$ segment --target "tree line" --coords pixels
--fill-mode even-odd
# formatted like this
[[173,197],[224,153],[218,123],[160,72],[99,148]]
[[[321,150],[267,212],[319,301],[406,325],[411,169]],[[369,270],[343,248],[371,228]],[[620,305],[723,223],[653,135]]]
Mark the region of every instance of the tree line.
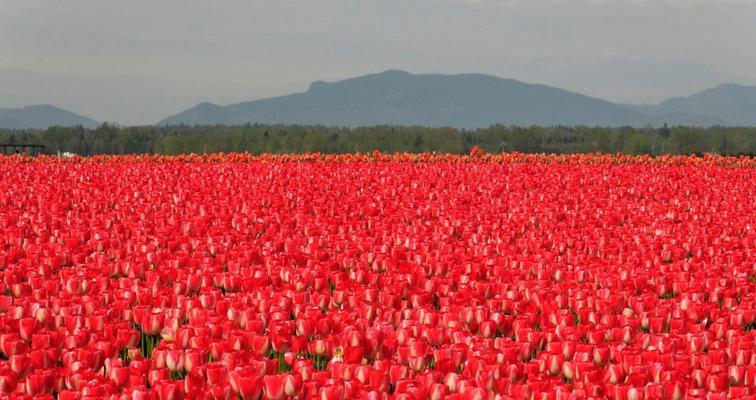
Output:
[[44,130],[0,130],[0,142],[45,145],[44,153],[70,152],[81,155],[110,154],[177,154],[222,152],[277,153],[345,153],[378,151],[387,153],[396,152],[437,152],[465,154],[475,146],[488,153],[511,152],[564,154],[594,152],[636,154],[691,154],[714,153],[726,155],[754,155],[756,151],[756,128],[732,128],[726,127],[694,128],[690,127],[632,128],[564,127],[526,127],[495,125],[475,130],[467,130],[413,126],[380,126],[353,128],[339,128],[322,126],[249,124],[236,126],[152,126],[122,127],[104,124],[93,130],[80,127],[54,127]]

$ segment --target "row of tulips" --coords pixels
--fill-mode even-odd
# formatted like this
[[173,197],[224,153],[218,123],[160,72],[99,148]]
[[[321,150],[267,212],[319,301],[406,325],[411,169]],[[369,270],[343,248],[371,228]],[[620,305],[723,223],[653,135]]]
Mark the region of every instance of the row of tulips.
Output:
[[342,154],[320,153],[286,154],[264,153],[260,154],[242,153],[223,153],[168,155],[100,155],[84,157],[78,156],[64,158],[45,155],[33,157],[22,155],[0,155],[0,162],[5,163],[30,162],[96,163],[129,162],[181,162],[200,163],[277,162],[336,162],[340,163],[365,162],[390,162],[457,163],[497,163],[596,164],[638,164],[651,165],[708,166],[725,166],[745,168],[756,168],[756,159],[748,156],[724,156],[716,154],[692,155],[641,155],[597,153],[575,154],[517,153],[518,152],[493,154],[485,153],[476,146],[466,155],[443,153],[381,153],[377,151],[370,153],[352,153]]
[[72,159],[6,157],[0,160],[0,296],[0,398],[27,399],[544,399],[687,399],[756,398],[756,170],[751,159],[714,157],[637,158],[621,156],[486,155],[475,151],[470,156],[426,155],[242,155],[101,157]]

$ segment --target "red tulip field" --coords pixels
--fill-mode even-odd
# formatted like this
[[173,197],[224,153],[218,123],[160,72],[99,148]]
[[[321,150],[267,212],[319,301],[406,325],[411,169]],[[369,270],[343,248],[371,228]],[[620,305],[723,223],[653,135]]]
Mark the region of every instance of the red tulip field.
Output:
[[473,154],[466,156],[434,154],[270,155],[220,154],[201,156],[106,156],[73,159],[0,157],[0,399],[323,399],[478,399],[756,399],[756,162],[753,158],[592,155]]

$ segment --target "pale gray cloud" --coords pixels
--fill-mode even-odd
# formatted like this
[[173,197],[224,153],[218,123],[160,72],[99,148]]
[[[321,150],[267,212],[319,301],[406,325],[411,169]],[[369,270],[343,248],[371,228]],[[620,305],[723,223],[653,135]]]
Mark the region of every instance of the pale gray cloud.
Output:
[[725,81],[756,84],[756,53],[751,42],[756,35],[756,1],[746,0],[396,0],[378,1],[330,0],[287,1],[277,0],[237,0],[215,1],[179,0],[155,1],[73,0],[62,2],[35,0],[14,1],[0,0],[0,107],[48,102],[95,118],[129,124],[150,123],[202,101],[228,103],[305,90],[312,80],[334,80],[397,67],[415,72],[481,72],[533,82],[542,82],[622,102],[654,102],[673,95],[684,95]]

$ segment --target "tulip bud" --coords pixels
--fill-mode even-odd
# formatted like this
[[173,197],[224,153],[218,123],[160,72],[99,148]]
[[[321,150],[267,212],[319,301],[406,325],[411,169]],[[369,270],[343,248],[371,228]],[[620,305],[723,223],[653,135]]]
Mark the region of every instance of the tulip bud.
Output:
[[564,362],[564,357],[560,353],[556,355],[549,355],[547,358],[547,368],[549,372],[553,375],[559,375],[562,370],[562,365]]
[[118,366],[116,367],[112,367],[109,376],[110,378],[115,384],[118,388],[123,388],[127,384],[129,376],[129,367]]
[[163,381],[155,384],[155,391],[159,400],[174,400],[179,399],[181,389],[178,384],[171,381]]
[[703,388],[705,383],[706,374],[703,370],[699,369],[692,371],[691,377],[693,385],[698,388]]
[[642,400],[643,398],[643,392],[634,387],[632,387],[628,389],[627,394],[627,400]]
[[447,388],[445,385],[437,383],[433,383],[430,388],[429,395],[430,400],[439,400],[443,399],[446,394],[447,390]]
[[445,379],[445,384],[448,389],[450,393],[456,393],[457,391],[457,387],[460,380],[460,376],[455,373],[448,373]]
[[743,383],[745,372],[745,367],[741,365],[740,366],[736,365],[730,365],[728,371],[729,384],[732,386],[737,386]]
[[721,392],[726,388],[727,384],[727,377],[722,373],[715,373],[709,375],[706,380],[706,384],[707,388],[710,392]]
[[300,391],[302,387],[302,379],[300,375],[286,375],[284,385],[284,392],[286,396],[295,397]]
[[285,376],[281,375],[270,375],[263,377],[263,390],[267,398],[271,400],[279,400],[284,397],[285,391]]
[[562,364],[562,374],[565,378],[569,380],[573,380],[575,377],[575,367],[574,362],[566,361]]
[[624,378],[624,374],[623,374],[619,365],[613,364],[608,366],[605,376],[605,380],[611,383],[616,384],[622,382]]
[[19,326],[19,334],[21,338],[27,342],[31,342],[31,338],[33,333],[38,329],[39,325],[39,321],[34,318],[22,318],[18,320]]
[[17,377],[15,374],[11,374],[6,372],[0,372],[0,394],[8,394],[12,393],[15,389],[17,385]]
[[9,362],[11,370],[16,374],[20,376],[24,375],[29,365],[29,357],[25,354],[17,354],[11,356]]

